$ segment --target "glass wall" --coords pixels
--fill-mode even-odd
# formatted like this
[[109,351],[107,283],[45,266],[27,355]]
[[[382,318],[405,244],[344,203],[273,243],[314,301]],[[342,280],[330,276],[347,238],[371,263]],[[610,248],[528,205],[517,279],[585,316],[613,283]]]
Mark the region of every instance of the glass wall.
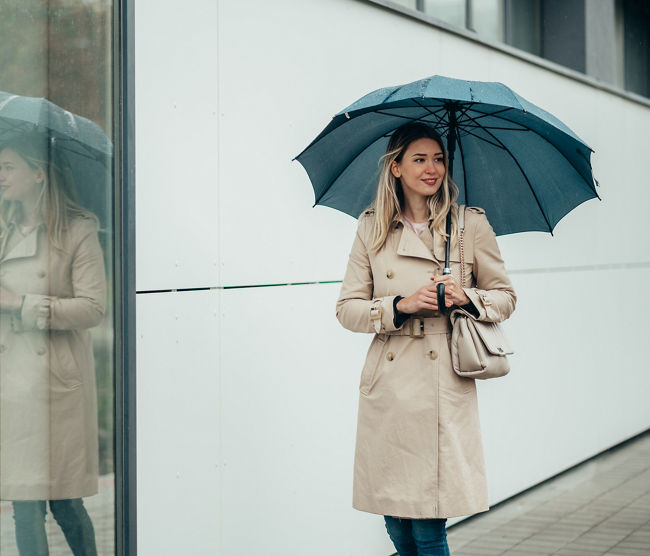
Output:
[[0,0],[0,32],[3,43],[0,55],[0,547],[2,556],[23,555],[114,554],[114,416],[113,234],[113,0]]

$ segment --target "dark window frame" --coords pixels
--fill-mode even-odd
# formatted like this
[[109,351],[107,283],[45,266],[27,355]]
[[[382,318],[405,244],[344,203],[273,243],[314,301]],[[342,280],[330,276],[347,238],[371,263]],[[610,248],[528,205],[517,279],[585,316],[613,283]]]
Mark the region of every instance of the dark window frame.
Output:
[[113,171],[115,184],[114,203],[114,230],[115,296],[114,313],[115,335],[115,554],[119,556],[135,556],[137,552],[136,448],[136,371],[135,292],[135,101],[134,34],[134,0],[115,0],[113,26],[113,92],[115,153]]

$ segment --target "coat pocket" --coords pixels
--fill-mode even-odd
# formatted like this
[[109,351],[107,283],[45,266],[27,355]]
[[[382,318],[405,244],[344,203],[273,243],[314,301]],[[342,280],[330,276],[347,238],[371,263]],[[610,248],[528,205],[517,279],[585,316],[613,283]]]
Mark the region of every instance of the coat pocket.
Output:
[[70,343],[72,339],[69,332],[52,331],[50,335],[50,373],[55,376],[64,388],[68,389],[78,387],[81,383],[81,375],[79,366],[74,356]]
[[384,335],[375,335],[369,347],[365,362],[361,375],[360,384],[360,392],[365,395],[369,394],[376,381],[378,370],[381,364],[384,353],[388,344],[388,338]]

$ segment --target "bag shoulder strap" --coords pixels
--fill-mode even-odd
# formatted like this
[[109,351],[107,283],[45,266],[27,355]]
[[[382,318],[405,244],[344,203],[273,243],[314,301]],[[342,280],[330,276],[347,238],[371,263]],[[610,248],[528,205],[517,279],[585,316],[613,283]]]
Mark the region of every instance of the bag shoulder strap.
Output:
[[458,212],[458,235],[459,247],[460,259],[461,287],[464,288],[466,287],[465,280],[465,271],[464,248],[464,239],[465,219],[466,205],[460,205]]

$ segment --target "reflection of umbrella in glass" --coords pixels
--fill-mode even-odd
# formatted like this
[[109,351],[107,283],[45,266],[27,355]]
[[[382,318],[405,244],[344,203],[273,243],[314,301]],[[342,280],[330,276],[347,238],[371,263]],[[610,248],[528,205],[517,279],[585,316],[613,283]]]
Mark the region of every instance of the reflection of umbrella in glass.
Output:
[[[433,126],[446,141],[449,160],[449,172],[460,189],[459,203],[483,207],[497,235],[526,231],[552,231],[561,218],[584,201],[597,197],[590,162],[591,149],[558,119],[524,99],[501,83],[467,81],[434,76],[409,84],[381,89],[366,95],[336,115],[325,129],[296,159],[305,167],[315,191],[316,203],[334,208],[356,217],[373,201],[379,178],[379,159],[384,154],[391,132],[408,121],[419,121]],[[450,273],[448,242],[444,273]],[[443,288],[439,293],[439,299],[445,298]]]
[[109,223],[111,216],[112,184],[112,165],[113,145],[102,129],[94,122],[65,110],[43,98],[24,97],[0,91],[0,141],[27,134],[40,134],[47,138],[52,148],[65,158],[70,168],[76,187],[76,192],[80,203],[98,216],[103,228]]
[[316,203],[334,208],[356,217],[373,202],[379,175],[378,159],[383,155],[391,132],[407,121],[420,121],[431,125],[446,139],[451,174],[460,188],[459,203],[483,207],[497,235],[526,231],[552,231],[559,220],[582,202],[597,196],[589,160],[592,150],[558,119],[527,101],[502,84],[459,80],[438,75],[409,84],[381,89],[366,95],[336,115],[327,127],[296,159],[305,167],[315,191]]

